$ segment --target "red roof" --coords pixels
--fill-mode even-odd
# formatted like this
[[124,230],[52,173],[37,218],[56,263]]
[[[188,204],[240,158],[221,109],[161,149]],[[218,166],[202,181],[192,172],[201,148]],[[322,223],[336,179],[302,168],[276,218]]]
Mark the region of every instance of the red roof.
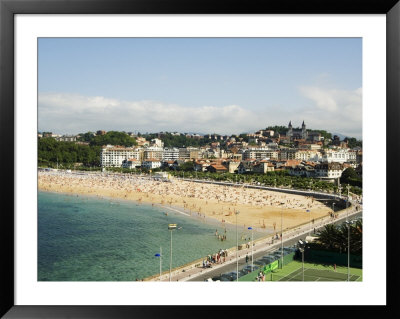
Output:
[[211,164],[210,166],[217,170],[226,170],[228,169],[224,166],[220,164]]

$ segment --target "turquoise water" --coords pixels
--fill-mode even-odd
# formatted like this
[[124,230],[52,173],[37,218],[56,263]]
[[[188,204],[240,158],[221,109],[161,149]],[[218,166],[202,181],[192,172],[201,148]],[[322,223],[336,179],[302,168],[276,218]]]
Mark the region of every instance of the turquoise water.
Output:
[[[38,197],[38,281],[132,281],[159,273],[159,259],[154,256],[162,246],[163,259],[162,271],[169,270],[170,252],[170,233],[168,229],[168,223],[176,223],[181,229],[173,231],[173,260],[172,267],[177,267],[216,252],[220,249],[234,247],[236,243],[236,227],[231,225],[226,228],[227,240],[221,242],[215,235],[216,228],[219,234],[224,234],[224,227],[221,223],[188,216],[159,207],[121,200],[101,199],[94,197],[39,192]],[[242,227],[239,228],[239,243],[246,243],[251,235],[250,231]],[[265,233],[254,232],[254,239],[265,236]]]

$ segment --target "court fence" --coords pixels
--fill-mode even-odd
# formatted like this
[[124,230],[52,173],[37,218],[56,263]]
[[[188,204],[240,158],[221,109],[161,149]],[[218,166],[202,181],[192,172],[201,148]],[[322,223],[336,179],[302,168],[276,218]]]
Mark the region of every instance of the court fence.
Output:
[[[318,264],[325,264],[332,265],[336,264],[338,266],[348,266],[348,257],[347,253],[341,253],[321,250],[313,249],[306,249],[304,253],[304,261],[309,263],[312,262]],[[354,255],[350,254],[350,266],[356,268],[362,268],[362,255]],[[298,250],[295,255],[295,260],[301,260],[302,258],[301,254]]]

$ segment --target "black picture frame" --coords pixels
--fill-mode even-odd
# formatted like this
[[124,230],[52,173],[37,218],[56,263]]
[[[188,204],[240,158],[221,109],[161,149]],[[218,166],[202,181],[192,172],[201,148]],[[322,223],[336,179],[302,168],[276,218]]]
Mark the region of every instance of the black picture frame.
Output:
[[[399,175],[396,165],[397,155],[397,140],[399,133],[400,84],[399,80],[400,32],[400,5],[397,0],[297,0],[229,2],[225,1],[137,0],[53,0],[49,1],[37,0],[0,0],[0,50],[0,128],[1,132],[0,145],[2,153],[7,149],[7,156],[0,156],[1,180],[4,186],[1,195],[2,199],[0,236],[2,245],[1,255],[0,314],[6,318],[148,318],[165,316],[194,317],[217,316],[224,315],[253,316],[257,312],[266,311],[260,306],[253,306],[249,314],[247,307],[217,306],[81,306],[43,306],[15,305],[14,300],[14,191],[15,183],[14,142],[14,14],[21,14],[198,14],[385,14],[387,23],[387,54],[386,159],[386,169],[387,193],[386,213],[387,223],[387,260],[387,302],[386,306],[376,306],[372,307],[362,306],[349,307],[345,306],[317,306],[313,311],[323,311],[325,315],[347,317],[366,315],[379,315],[385,318],[391,318],[399,315],[396,296],[399,280],[395,275],[396,239],[395,235],[398,218],[395,203],[395,184]],[[284,309],[284,316],[312,316],[309,307],[290,306]],[[282,307],[269,307],[267,311],[268,315],[281,315]]]

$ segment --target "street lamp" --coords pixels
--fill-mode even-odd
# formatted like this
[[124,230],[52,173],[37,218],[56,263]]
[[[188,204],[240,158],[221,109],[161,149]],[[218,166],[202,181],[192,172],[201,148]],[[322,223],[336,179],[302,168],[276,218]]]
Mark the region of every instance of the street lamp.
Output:
[[249,231],[250,229],[252,233],[252,241],[251,252],[252,262],[251,267],[251,271],[253,271],[253,247],[254,243],[253,234],[253,229],[252,227],[248,227]]
[[309,231],[309,235],[310,237],[311,229],[311,211],[307,209],[306,212],[310,213],[309,216],[309,224],[310,226]]
[[302,281],[304,281],[304,253],[306,245],[309,242],[300,240],[298,241],[299,245],[299,249],[302,254]]
[[[347,190],[347,198],[346,205],[346,209],[348,208],[349,200],[349,193],[350,185],[348,185],[346,186]],[[348,220],[348,217],[349,213],[347,209],[347,216],[346,220]]]
[[237,210],[235,211],[236,219],[236,256],[237,272],[237,282],[238,280],[239,275],[238,268],[238,229],[237,216],[239,213],[239,211]]
[[168,230],[170,230],[170,265],[169,280],[171,283],[171,278],[172,262],[172,232],[175,228],[176,230],[177,224],[169,224],[168,226]]
[[161,282],[162,267],[162,247],[160,247],[160,253],[155,254],[155,257],[159,257],[160,259],[160,280]]
[[[282,206],[281,211],[281,270],[283,267],[283,206]],[[284,204],[282,201],[281,204],[282,205],[284,205]]]
[[345,223],[347,224],[348,232],[348,268],[347,281],[350,281],[350,225],[353,224],[354,221],[346,221]]

